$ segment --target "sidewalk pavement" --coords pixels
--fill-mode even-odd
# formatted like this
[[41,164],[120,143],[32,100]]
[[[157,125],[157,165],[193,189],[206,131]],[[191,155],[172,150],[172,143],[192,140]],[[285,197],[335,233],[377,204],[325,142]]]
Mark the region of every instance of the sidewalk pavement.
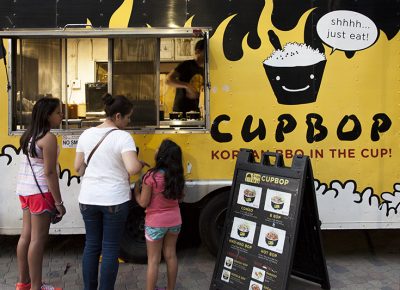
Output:
[[[323,231],[323,240],[330,281],[331,289],[364,290],[400,290],[400,230],[344,230],[340,231]],[[51,236],[46,249],[43,266],[44,281],[67,290],[82,290],[82,275],[81,260],[84,241],[84,235],[76,236]],[[205,290],[209,288],[216,259],[201,245],[192,245],[178,251],[179,270],[176,290],[193,289]],[[15,251],[18,236],[0,236],[0,290],[14,290],[18,275]],[[145,289],[146,265],[126,263],[121,263],[115,289],[120,290]],[[320,286],[291,276],[289,283],[289,290],[306,290],[321,289]],[[162,262],[158,282],[159,287],[166,286],[166,267]]]

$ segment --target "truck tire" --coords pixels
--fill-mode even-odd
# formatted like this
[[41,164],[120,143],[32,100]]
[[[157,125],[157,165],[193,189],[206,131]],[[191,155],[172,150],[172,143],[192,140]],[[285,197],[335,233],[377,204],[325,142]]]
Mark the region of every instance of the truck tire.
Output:
[[225,219],[228,203],[229,195],[229,191],[224,191],[219,194],[208,201],[208,202],[201,212],[199,220],[199,230],[201,239],[212,255],[216,256],[218,252],[219,246],[221,243]]
[[146,243],[144,235],[144,220],[145,214],[144,209],[140,207],[137,203],[132,201],[130,210],[125,227],[125,229],[121,241],[120,253],[120,257],[125,261],[136,263],[147,263],[147,254]]

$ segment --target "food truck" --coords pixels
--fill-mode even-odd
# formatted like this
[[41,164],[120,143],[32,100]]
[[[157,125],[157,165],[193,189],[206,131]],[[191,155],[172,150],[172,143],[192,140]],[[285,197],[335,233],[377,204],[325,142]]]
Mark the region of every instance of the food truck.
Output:
[[[20,206],[15,194],[17,172],[21,154],[18,139],[29,124],[33,104],[44,95],[62,99],[64,117],[61,127],[55,130],[61,150],[59,158],[61,190],[68,213],[61,223],[51,226],[51,234],[84,234],[84,227],[77,201],[81,181],[73,167],[76,143],[83,130],[100,124],[105,117],[100,97],[106,92],[126,95],[135,105],[129,129],[140,152],[140,158],[153,165],[154,152],[164,138],[170,138],[183,148],[186,184],[185,198],[180,208],[184,217],[182,238],[201,239],[212,253],[216,253],[224,221],[236,158],[240,148],[251,148],[257,161],[266,151],[282,153],[286,167],[297,154],[310,156],[314,174],[319,214],[323,229],[367,229],[400,228],[400,173],[398,169],[400,118],[400,33],[400,8],[397,0],[377,1],[345,1],[265,0],[231,1],[195,0],[101,1],[41,0],[37,1],[7,0],[0,3],[0,35],[4,47],[0,51],[0,149],[0,234],[10,235],[19,234],[22,224]],[[165,83],[166,75],[181,62],[193,58],[194,45],[201,39],[206,42],[204,72],[192,82],[200,83],[199,109],[185,116],[172,110],[175,91]],[[128,260],[141,260],[146,255],[143,234],[143,210],[133,204],[122,243],[122,252]]]

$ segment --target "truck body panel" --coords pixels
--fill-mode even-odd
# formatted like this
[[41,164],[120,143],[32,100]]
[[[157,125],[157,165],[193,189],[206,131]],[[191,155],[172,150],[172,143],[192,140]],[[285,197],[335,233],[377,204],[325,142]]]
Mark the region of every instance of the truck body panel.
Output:
[[[294,154],[311,156],[319,211],[323,229],[349,229],[400,228],[400,172],[397,168],[399,158],[400,106],[400,61],[399,6],[397,0],[369,1],[266,1],[155,1],[58,1],[40,0],[33,6],[22,1],[3,1],[0,5],[0,33],[6,48],[5,61],[10,49],[6,32],[15,29],[60,29],[70,23],[91,24],[93,29],[151,27],[211,27],[208,51],[208,62],[210,79],[208,125],[204,130],[176,130],[132,133],[142,158],[151,164],[156,149],[164,138],[170,138],[182,146],[187,187],[185,202],[190,203],[198,202],[219,188],[230,187],[235,161],[240,148],[253,148],[257,161],[265,151],[281,152],[288,167]],[[0,234],[18,234],[22,224],[20,206],[15,193],[17,172],[20,158],[19,143],[20,132],[10,132],[10,98],[7,92],[7,75],[12,69],[0,66],[0,149],[0,180]],[[61,151],[59,159],[61,172],[60,185],[68,213],[61,223],[51,227],[51,234],[84,233],[84,227],[78,208],[79,179],[73,169],[74,147],[66,140],[75,140],[81,132],[58,130],[57,134]],[[304,56],[297,58],[293,54],[305,52]]]

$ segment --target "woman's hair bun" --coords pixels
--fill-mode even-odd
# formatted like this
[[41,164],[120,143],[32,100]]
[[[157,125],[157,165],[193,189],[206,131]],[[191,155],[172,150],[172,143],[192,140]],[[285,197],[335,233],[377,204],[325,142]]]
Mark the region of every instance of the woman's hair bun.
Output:
[[114,101],[114,99],[111,94],[107,93],[105,93],[102,97],[102,99],[105,105],[107,106],[111,105]]

